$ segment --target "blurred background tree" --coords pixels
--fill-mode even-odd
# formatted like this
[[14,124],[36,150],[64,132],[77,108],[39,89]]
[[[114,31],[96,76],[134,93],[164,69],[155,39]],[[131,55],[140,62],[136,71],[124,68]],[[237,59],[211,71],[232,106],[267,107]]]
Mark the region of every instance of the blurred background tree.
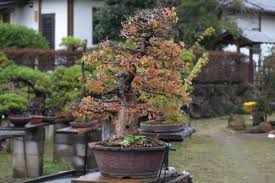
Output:
[[[204,48],[209,48],[213,47],[213,41],[217,36],[226,31],[230,32],[232,34],[237,36],[239,32],[237,25],[233,23],[230,19],[223,16],[224,10],[223,12],[225,2],[218,0],[149,0],[105,0],[105,4],[96,14],[96,19],[95,36],[100,42],[106,39],[115,40],[120,40],[120,35],[121,23],[127,16],[131,16],[140,9],[157,7],[162,6],[176,6],[177,12],[179,18],[179,22],[176,28],[177,35],[176,38],[179,41],[183,41],[189,46],[196,41],[199,36],[209,27],[213,27],[215,30],[215,34],[204,40],[201,44]],[[230,6],[234,6],[234,9],[241,9],[241,5],[238,0],[232,0]]]

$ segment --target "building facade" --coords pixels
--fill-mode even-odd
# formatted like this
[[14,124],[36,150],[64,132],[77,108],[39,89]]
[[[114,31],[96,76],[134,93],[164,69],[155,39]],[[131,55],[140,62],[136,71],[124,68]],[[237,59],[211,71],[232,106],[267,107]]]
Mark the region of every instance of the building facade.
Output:
[[94,19],[93,19],[95,12],[100,6],[102,4],[102,0],[12,0],[6,1],[0,0],[0,21],[15,24],[20,24],[33,29],[42,33],[48,40],[52,49],[59,49],[63,48],[60,45],[62,38],[68,36],[72,36],[77,37],[83,39],[87,39],[88,43],[87,47],[92,47],[94,45],[93,34],[93,26]]
[[[260,43],[262,40],[262,44],[260,44],[259,48],[253,48],[258,53],[253,55],[254,60],[257,62],[264,59],[266,56],[270,55],[270,50],[274,45],[275,39],[275,0],[242,0],[242,5],[244,9],[244,12],[233,11],[235,10],[230,8],[230,1],[225,1],[229,3],[226,5],[226,16],[231,18],[237,25],[241,29],[243,36],[251,38]],[[232,45],[226,48],[227,51],[236,51],[237,49],[236,45]],[[244,54],[248,55],[250,50],[246,48],[242,48],[241,51]]]

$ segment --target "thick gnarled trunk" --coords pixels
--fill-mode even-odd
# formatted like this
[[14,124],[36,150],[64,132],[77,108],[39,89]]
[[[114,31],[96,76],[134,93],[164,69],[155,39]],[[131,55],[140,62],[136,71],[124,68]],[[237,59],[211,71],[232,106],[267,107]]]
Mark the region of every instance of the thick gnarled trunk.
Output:
[[129,95],[123,99],[126,101],[122,102],[127,106],[122,106],[118,114],[118,115],[114,121],[115,128],[114,130],[114,134],[116,138],[124,137],[124,136],[136,134],[138,133],[138,112],[136,111],[132,112],[134,111],[129,112],[130,109],[129,106],[136,106],[137,102],[137,98],[134,92],[131,91]]

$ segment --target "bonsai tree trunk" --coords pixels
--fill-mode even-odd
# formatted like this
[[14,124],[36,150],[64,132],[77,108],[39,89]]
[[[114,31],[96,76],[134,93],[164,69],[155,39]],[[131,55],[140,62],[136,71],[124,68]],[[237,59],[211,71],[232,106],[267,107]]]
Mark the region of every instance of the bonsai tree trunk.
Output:
[[[118,138],[129,135],[130,134],[137,134],[138,132],[138,112],[134,111],[129,112],[129,108],[122,106],[119,112],[117,117],[114,121],[115,126],[115,130],[114,134],[116,138]],[[133,106],[131,105],[136,105],[137,101],[137,100],[136,96],[130,96],[126,98],[128,99],[126,104]]]
[[118,138],[129,135],[130,134],[137,134],[138,132],[138,113],[136,109],[137,103],[138,103],[136,94],[132,89],[131,83],[135,77],[136,73],[136,71],[134,67],[133,70],[129,72],[123,72],[118,74],[117,77],[119,78],[118,83],[118,85],[121,107],[120,111],[118,112],[117,119],[114,120],[115,128],[115,132],[114,134],[116,138]]

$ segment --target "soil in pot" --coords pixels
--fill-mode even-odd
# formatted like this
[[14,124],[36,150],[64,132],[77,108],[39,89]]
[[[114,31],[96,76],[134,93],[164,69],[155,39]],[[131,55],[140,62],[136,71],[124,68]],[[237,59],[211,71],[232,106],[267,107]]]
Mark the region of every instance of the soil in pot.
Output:
[[32,124],[34,125],[39,124],[43,122],[43,116],[39,115],[33,115],[31,118],[31,124]]
[[144,137],[147,139],[138,143],[129,144],[129,146],[125,147],[121,145],[121,140],[122,139],[110,142],[108,141],[94,145],[90,146],[93,150],[95,157],[100,173],[114,177],[125,178],[141,178],[154,177],[158,176],[163,164],[166,151],[167,151],[167,147],[166,143],[150,138]]
[[23,127],[28,123],[31,121],[31,117],[30,116],[18,115],[12,115],[8,117],[8,118],[10,122],[11,123],[16,127]]

